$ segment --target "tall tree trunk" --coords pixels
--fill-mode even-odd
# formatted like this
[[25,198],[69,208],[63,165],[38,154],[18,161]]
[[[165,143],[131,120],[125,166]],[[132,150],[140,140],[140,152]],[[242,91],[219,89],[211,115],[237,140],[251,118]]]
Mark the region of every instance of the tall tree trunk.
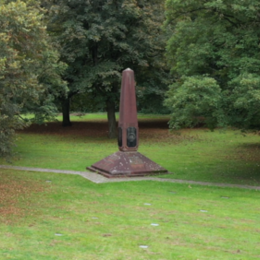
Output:
[[72,124],[70,120],[70,98],[68,97],[61,99],[62,107],[62,111],[63,117],[62,126],[67,127],[67,126],[71,126]]
[[116,138],[117,136],[116,115],[115,117],[115,102],[110,99],[108,99],[106,103],[107,116],[108,120],[108,125],[109,129],[108,136],[110,138]]

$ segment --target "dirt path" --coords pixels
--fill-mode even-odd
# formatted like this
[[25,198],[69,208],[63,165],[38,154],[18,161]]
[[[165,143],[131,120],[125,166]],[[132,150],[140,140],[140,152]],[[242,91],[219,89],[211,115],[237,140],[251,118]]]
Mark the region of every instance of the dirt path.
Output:
[[84,172],[78,171],[62,170],[50,169],[38,168],[26,167],[14,166],[4,165],[0,165],[0,168],[5,169],[10,169],[27,171],[42,172],[57,173],[66,174],[70,174],[79,175],[97,184],[106,183],[116,182],[139,181],[153,181],[164,182],[179,183],[193,185],[214,186],[221,187],[238,188],[247,189],[260,190],[260,186],[240,185],[236,184],[214,183],[208,182],[192,181],[184,180],[172,179],[153,177],[134,177],[114,178],[108,179],[101,175],[93,172],[87,172],[89,171]]

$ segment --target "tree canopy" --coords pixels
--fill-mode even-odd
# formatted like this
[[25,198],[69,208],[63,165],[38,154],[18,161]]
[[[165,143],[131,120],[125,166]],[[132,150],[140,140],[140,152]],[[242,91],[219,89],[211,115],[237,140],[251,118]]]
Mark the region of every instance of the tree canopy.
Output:
[[58,62],[58,53],[52,49],[43,21],[42,11],[39,7],[31,2],[30,4],[20,1],[10,1],[0,0],[0,144],[0,156],[7,157],[11,154],[14,138],[14,130],[23,128],[27,123],[22,119],[21,115],[22,111],[35,111],[37,120],[50,115],[53,110],[52,102],[54,95],[60,92],[66,92],[66,85],[61,79],[59,75],[65,68],[64,65]]
[[69,97],[77,93],[86,93],[94,99],[101,103],[105,104],[108,114],[110,126],[109,131],[110,137],[115,136],[115,118],[114,114],[118,103],[121,78],[121,72],[125,69],[129,67],[135,71],[137,84],[139,85],[139,91],[148,88],[156,95],[161,96],[158,85],[166,86],[164,81],[166,77],[165,70],[165,64],[163,60],[164,45],[165,41],[162,32],[161,27],[164,17],[164,9],[163,2],[158,0],[109,0],[105,1],[97,0],[90,0],[86,1],[80,0],[54,0],[45,4],[49,7],[50,22],[49,20],[48,31],[55,37],[60,47],[61,59],[69,65],[64,77],[68,82],[70,91]]
[[259,1],[253,0],[238,1],[234,0],[212,0],[208,1],[200,0],[183,1],[179,0],[166,0],[166,12],[167,20],[165,24],[173,33],[167,44],[167,57],[173,75],[175,79],[175,83],[171,85],[167,95],[166,103],[172,111],[171,127],[175,128],[195,125],[201,118],[205,119],[209,126],[213,128],[218,125],[232,125],[243,128],[260,128],[260,50],[259,46],[260,32],[260,5]]

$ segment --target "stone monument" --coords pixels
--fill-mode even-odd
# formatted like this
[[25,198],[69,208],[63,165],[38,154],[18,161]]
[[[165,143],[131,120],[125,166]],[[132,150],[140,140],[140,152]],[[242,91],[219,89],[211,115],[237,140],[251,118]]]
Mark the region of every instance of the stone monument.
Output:
[[152,161],[137,151],[139,143],[139,139],[138,132],[139,134],[137,114],[134,71],[130,69],[123,70],[122,80],[120,102],[118,133],[118,143],[119,151],[86,168],[92,171],[99,173],[109,178],[120,177],[132,177],[149,175],[161,173],[168,173],[168,171],[161,166]]

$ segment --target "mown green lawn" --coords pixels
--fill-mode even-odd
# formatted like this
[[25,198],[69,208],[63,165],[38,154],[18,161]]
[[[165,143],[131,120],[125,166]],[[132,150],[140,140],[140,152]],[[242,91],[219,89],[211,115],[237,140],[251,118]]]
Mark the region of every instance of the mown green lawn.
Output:
[[[259,235],[260,231],[259,212],[260,191],[253,190],[148,181],[94,184],[80,176],[0,169],[0,259],[27,260],[121,260],[174,260],[178,259],[191,260],[251,260],[260,258],[260,250]],[[260,149],[259,136],[253,133],[243,136],[238,130],[218,130],[211,132],[206,129],[185,129],[171,134],[163,124],[165,118],[141,115],[140,120],[140,144],[139,151],[173,173],[158,177],[226,183],[260,185]],[[64,128],[52,123],[47,126],[34,127],[19,133],[16,150],[17,156],[13,161],[13,165],[84,171],[86,167],[117,151],[117,142],[106,138],[105,114],[101,114],[99,119],[93,115],[86,115],[82,118],[76,117],[72,128]],[[3,159],[0,164],[7,164]]]
[[193,185],[154,182],[150,181],[94,184],[79,176],[45,173],[24,172],[0,169],[0,191],[2,195],[0,199],[0,232],[1,236],[0,251],[0,259],[31,260],[57,260],[85,259],[98,260],[137,260],[159,260],[179,259],[192,260],[197,259],[204,260],[215,260],[259,259],[260,255],[259,238],[260,227],[259,218],[259,203],[260,195],[259,191],[229,188],[205,187]]
[[[139,140],[140,142],[139,151],[146,156],[164,167],[173,174],[168,174],[160,177],[190,180],[256,185],[260,185],[260,135],[252,133],[243,136],[238,130],[229,129],[225,130],[218,129],[212,132],[206,129],[184,129],[177,132],[171,132],[167,129],[166,116],[162,116],[162,119],[158,114],[153,120],[151,116],[139,115],[139,122],[141,123]],[[53,128],[42,126],[32,130],[19,133],[16,150],[18,153],[18,158],[12,162],[15,165],[70,170],[84,171],[87,167],[113,153],[118,151],[117,140],[108,140],[106,132],[105,113],[92,115],[88,114],[81,118],[77,117],[80,122],[74,122],[73,128],[62,128],[59,123]],[[165,127],[161,128],[161,120],[165,122]],[[1,159],[0,164],[7,164]],[[149,123],[143,126],[142,123]]]

